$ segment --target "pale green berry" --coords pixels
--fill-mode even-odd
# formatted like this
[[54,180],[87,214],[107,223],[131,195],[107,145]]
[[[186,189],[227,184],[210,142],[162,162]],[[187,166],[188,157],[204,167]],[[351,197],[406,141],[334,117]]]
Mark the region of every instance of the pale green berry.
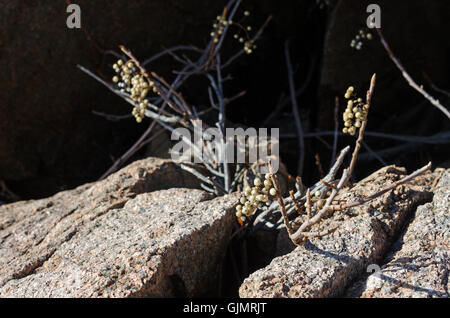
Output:
[[269,190],[269,194],[272,196],[275,196],[277,193],[275,189],[276,188],[272,188]]

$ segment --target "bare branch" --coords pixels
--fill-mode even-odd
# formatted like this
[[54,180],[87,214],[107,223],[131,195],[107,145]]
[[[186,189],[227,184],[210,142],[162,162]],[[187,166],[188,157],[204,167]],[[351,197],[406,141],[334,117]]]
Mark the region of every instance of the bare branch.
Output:
[[292,229],[290,225],[289,220],[287,216],[286,210],[283,199],[281,195],[279,184],[277,179],[273,172],[273,169],[271,164],[269,160],[268,165],[271,179],[273,184],[276,191],[276,195],[280,209],[281,211],[285,226],[290,237],[293,234]]
[[377,32],[379,36],[381,42],[383,46],[387,52],[390,58],[401,72],[403,77],[405,78],[409,85],[422,95],[434,106],[446,115],[450,120],[450,111],[440,103],[440,102],[425,91],[422,85],[418,85],[407,72],[403,66],[400,61],[393,53],[390,47],[384,37],[382,33],[380,28],[376,28]]
[[339,100],[339,99],[336,95],[335,99],[334,116],[334,130],[333,147],[331,159],[331,166],[334,162],[336,157],[337,149],[338,135],[339,137],[338,131],[339,127],[338,120]]
[[408,182],[427,171],[427,170],[431,169],[432,165],[430,161],[428,164],[405,177],[399,180],[388,185],[381,190],[376,193],[366,197],[362,198],[357,201],[344,203],[340,205],[330,206],[330,209],[335,211],[342,210],[358,206],[371,201],[376,198],[384,194],[389,191],[394,189],[400,185]]
[[304,143],[303,130],[299,113],[298,106],[296,98],[294,81],[293,76],[293,72],[291,60],[289,52],[289,43],[287,40],[285,43],[285,48],[284,53],[285,51],[286,64],[288,72],[288,77],[290,92],[292,106],[292,110],[294,117],[296,125],[298,137],[299,149],[299,159],[297,173],[300,177],[302,175],[304,162]]
[[335,197],[345,184],[348,180],[350,176],[348,169],[345,169],[337,186],[336,189],[333,189],[331,195],[327,199],[325,204],[323,208],[312,217],[307,219],[291,237],[292,241],[302,241],[302,236],[304,232],[308,232],[308,229],[313,225],[317,223],[328,213],[331,202],[333,201]]
[[[357,158],[361,145],[364,136],[364,132],[367,125],[368,115],[367,115],[361,125],[359,132],[358,138],[356,142],[354,151],[353,152],[351,161],[349,169],[349,175],[351,176],[354,170],[356,163]],[[376,80],[376,74],[373,74],[372,79],[371,77],[370,87],[368,91],[367,92],[366,99],[366,103],[368,106],[367,113],[369,112],[371,104],[371,100],[375,86]]]
[[303,214],[304,212],[301,207],[297,201],[294,196],[294,192],[292,189],[290,192],[289,190],[289,195],[292,201],[293,202],[298,213],[299,214]]

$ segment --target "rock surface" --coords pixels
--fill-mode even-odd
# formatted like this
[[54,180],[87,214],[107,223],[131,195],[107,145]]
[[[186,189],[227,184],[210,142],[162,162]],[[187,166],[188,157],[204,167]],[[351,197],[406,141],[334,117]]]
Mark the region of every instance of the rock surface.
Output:
[[[340,227],[331,235],[310,240],[304,246],[296,248],[288,254],[277,257],[267,266],[255,272],[245,279],[239,290],[240,297],[331,297],[341,295],[352,280],[357,279],[366,269],[369,265],[380,261],[388,250],[392,242],[399,233],[406,220],[418,205],[430,200],[432,195],[430,191],[431,185],[436,178],[436,174],[428,173],[416,179],[412,183],[401,186],[362,206],[351,209],[344,214],[337,214],[325,220],[324,227],[328,224],[336,221],[341,223]],[[405,170],[391,166],[383,168],[360,182],[346,194],[342,195],[339,199],[354,200],[363,195],[375,193],[387,184],[396,180],[406,174]],[[286,246],[284,252],[289,252],[289,245]],[[278,243],[278,249],[283,248],[283,244]]]
[[374,273],[367,278],[354,284],[347,292],[347,297],[396,297],[415,297],[449,297],[450,284],[449,280],[450,264],[450,169],[442,175],[434,193],[433,201],[419,207],[412,222],[410,223],[401,237],[394,245],[394,249],[383,262],[381,270]]
[[0,206],[0,257],[2,264],[0,271],[0,297],[81,297],[192,296],[207,293],[215,281],[234,219],[232,209],[238,198],[224,197],[208,201],[210,197],[205,191],[184,188],[154,191],[160,189],[175,187],[192,187],[199,184],[195,178],[179,169],[170,161],[151,158],[136,162],[100,182],[84,185],[72,190],[59,193],[51,198],[34,201],[29,201]]

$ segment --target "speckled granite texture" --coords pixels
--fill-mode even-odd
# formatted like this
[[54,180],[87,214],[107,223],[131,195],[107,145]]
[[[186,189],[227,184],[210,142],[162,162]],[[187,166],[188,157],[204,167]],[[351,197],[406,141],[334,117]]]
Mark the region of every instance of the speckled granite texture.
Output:
[[60,193],[47,199],[17,203],[0,207],[0,257],[2,264],[0,271],[0,297],[129,297],[148,296],[153,297],[201,295],[209,291],[217,275],[234,219],[232,209],[238,197],[224,197],[212,200],[206,192],[194,189],[177,188],[155,191],[159,188],[187,186],[195,186],[197,181],[170,161],[155,159],[147,159],[133,163],[105,180]]
[[[437,173],[428,173],[407,184],[399,187],[393,191],[387,193],[371,202],[342,213],[337,213],[323,222],[323,228],[332,222],[341,222],[340,227],[331,235],[310,240],[302,247],[298,247],[289,253],[290,248],[290,242],[278,242],[278,249],[283,251],[278,254],[288,253],[275,258],[269,265],[251,274],[242,284],[239,292],[241,297],[332,297],[341,296],[349,284],[362,275],[370,264],[380,262],[391,246],[394,239],[400,233],[402,228],[417,206],[431,200],[432,194],[429,189],[436,178]],[[392,166],[383,168],[360,182],[348,192],[339,198],[352,201],[363,195],[373,194],[389,183],[398,180],[406,174],[406,170]]]
[[395,244],[393,250],[384,261],[381,270],[358,282],[347,291],[347,297],[378,297],[382,298],[391,297],[431,297],[448,298],[450,286],[449,280],[450,264],[450,169],[442,175],[434,191],[433,201],[419,207],[416,212],[413,220],[408,226],[403,234]]

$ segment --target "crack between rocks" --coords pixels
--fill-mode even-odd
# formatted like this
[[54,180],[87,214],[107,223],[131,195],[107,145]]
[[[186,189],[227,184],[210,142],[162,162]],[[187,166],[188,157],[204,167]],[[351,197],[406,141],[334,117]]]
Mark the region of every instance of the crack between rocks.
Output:
[[449,268],[449,263],[447,258],[444,262],[443,267],[444,265],[444,270],[442,276],[442,282],[445,293],[448,298],[450,296],[448,288],[448,284]]
[[[408,211],[406,215],[405,220],[395,235],[390,238],[389,233],[383,226],[382,229],[386,234],[388,238],[388,245],[385,250],[386,251],[381,258],[379,262],[371,262],[381,267],[391,262],[386,258],[390,253],[395,252],[395,254],[402,249],[403,243],[398,246],[398,249],[395,245],[406,233],[409,226],[415,219],[417,210],[419,207],[432,202],[433,200],[434,193],[429,191],[423,191],[431,194],[429,198],[424,198],[423,200],[419,200],[415,204],[411,206],[410,211]],[[336,297],[345,297],[349,289],[356,283],[362,280],[366,281],[373,273],[367,273],[363,271],[363,272],[353,279],[347,283],[342,293],[341,293]],[[361,296],[359,293],[356,297]],[[369,261],[366,259],[367,263]]]

